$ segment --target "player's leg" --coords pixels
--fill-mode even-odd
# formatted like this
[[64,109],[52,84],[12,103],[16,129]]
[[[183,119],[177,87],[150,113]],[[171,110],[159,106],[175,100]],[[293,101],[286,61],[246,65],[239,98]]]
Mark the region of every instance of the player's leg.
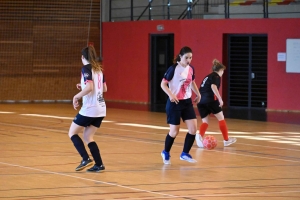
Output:
[[170,130],[166,137],[165,142],[164,150],[161,153],[161,155],[163,159],[164,164],[171,164],[170,157],[170,151],[175,139],[179,132],[180,126],[181,125],[177,125],[169,124],[170,128]]
[[180,124],[180,118],[181,112],[179,109],[175,109],[180,106],[180,105],[177,106],[175,103],[171,102],[168,99],[166,107],[167,119],[167,123],[169,124],[170,128],[170,130],[166,137],[165,142],[164,150],[161,153],[161,154],[164,164],[171,164],[170,157],[170,151],[175,139],[179,132]]
[[83,133],[84,140],[88,146],[93,157],[95,164],[92,168],[88,169],[87,172],[99,172],[104,170],[105,168],[103,164],[102,160],[98,146],[93,137],[97,130],[99,128],[104,117],[100,117],[98,118],[94,118],[93,123],[92,121],[91,125],[86,127]]
[[214,109],[214,112],[213,112],[215,116],[218,120],[219,124],[219,127],[222,133],[224,141],[223,140],[224,146],[228,146],[236,142],[237,140],[236,138],[232,137],[228,137],[228,130],[226,122],[224,118],[224,115],[221,108],[220,107],[216,107],[216,104],[213,109]]
[[195,112],[193,106],[192,101],[189,101],[187,98],[185,108],[186,109],[182,110],[181,116],[183,120],[186,124],[189,132],[186,135],[184,144],[183,151],[180,157],[181,160],[184,160],[193,163],[197,162],[197,161],[193,159],[191,155],[189,153],[192,147],[195,140],[195,136],[197,129],[197,120]]
[[69,132],[68,134],[76,149],[82,158],[82,160],[78,167],[77,166],[75,170],[77,171],[81,170],[87,166],[91,165],[92,164],[92,160],[90,159],[88,154],[85,148],[84,144],[82,140],[79,136],[78,134],[82,131],[85,125],[86,121],[85,117],[82,116],[78,114],[73,121],[70,127]]
[[196,134],[196,142],[198,147],[203,148],[203,142],[202,142],[206,131],[208,127],[209,121],[209,114],[212,112],[207,108],[206,104],[199,104],[197,105],[198,111],[202,120],[202,122],[200,126],[199,127],[199,134]]

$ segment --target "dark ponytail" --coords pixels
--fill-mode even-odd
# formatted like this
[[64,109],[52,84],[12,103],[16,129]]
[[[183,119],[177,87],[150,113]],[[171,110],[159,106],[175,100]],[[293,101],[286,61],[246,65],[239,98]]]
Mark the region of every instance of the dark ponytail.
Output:
[[91,64],[94,71],[96,72],[103,71],[103,67],[102,66],[99,62],[100,61],[101,63],[102,59],[101,57],[100,60],[97,56],[95,48],[93,46],[89,46],[84,48],[83,48],[81,52],[85,59]]

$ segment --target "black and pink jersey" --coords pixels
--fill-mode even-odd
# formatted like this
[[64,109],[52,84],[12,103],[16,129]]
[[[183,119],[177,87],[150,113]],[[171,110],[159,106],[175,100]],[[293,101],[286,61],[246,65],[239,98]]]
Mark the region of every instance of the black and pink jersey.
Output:
[[174,95],[176,95],[177,99],[180,100],[191,98],[192,92],[191,85],[194,80],[195,80],[195,76],[194,67],[190,65],[184,67],[177,63],[168,68],[167,72],[164,74],[163,81],[167,82],[169,87],[169,88]]
[[212,72],[212,73],[206,76],[203,80],[200,86],[199,91],[201,95],[201,99],[199,103],[200,104],[205,104],[217,100],[216,96],[215,96],[211,87],[212,84],[216,85],[219,91],[220,85],[220,81],[221,77],[215,72]]
[[88,94],[82,97],[83,101],[82,106],[79,112],[81,115],[89,117],[105,117],[106,115],[106,105],[103,96],[103,86],[105,83],[104,75],[101,71],[96,73],[92,70],[92,66],[89,64],[82,66],[81,75],[81,87],[82,91],[86,86],[87,81],[88,82],[92,82],[93,84],[93,91],[92,91]]

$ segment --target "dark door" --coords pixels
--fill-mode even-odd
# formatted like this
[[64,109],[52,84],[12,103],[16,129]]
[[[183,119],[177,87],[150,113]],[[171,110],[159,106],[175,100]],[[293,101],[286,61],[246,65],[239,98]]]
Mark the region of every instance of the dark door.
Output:
[[162,79],[168,67],[172,65],[174,56],[174,34],[164,34],[162,35],[151,35],[150,42],[151,51],[150,54],[150,71],[151,81],[150,85],[151,97],[151,111],[158,112],[165,112],[165,105],[168,97],[165,93],[160,86]]
[[228,95],[229,99],[228,103],[229,103],[228,107],[231,108],[235,107],[252,108],[267,108],[267,39],[267,35],[229,35],[228,40],[228,86],[229,91]]

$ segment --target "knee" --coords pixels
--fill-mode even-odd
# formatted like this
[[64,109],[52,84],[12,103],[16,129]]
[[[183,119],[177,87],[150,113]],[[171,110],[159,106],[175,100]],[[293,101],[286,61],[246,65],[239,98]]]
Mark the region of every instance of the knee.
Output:
[[196,125],[195,127],[193,127],[189,129],[189,133],[192,135],[195,135],[197,130],[197,129]]
[[76,135],[72,132],[70,130],[68,134],[69,138],[72,138],[72,136]]
[[171,137],[176,138],[176,136],[177,136],[179,132],[175,131],[170,131],[169,134]]
[[83,139],[86,144],[90,144],[88,143],[93,142],[93,138],[89,137],[89,135],[85,134],[84,133],[83,138]]

